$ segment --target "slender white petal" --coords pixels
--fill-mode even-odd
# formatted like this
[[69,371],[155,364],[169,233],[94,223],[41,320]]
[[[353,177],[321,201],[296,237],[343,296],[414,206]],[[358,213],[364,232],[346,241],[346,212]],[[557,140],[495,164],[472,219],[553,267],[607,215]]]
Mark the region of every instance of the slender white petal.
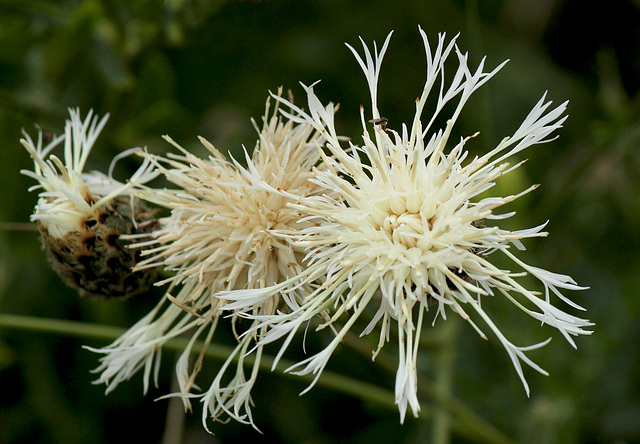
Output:
[[[98,171],[84,172],[88,157],[96,141],[107,122],[108,115],[100,119],[90,111],[85,119],[81,119],[79,110],[70,108],[70,118],[66,123],[64,136],[52,137],[48,144],[44,145],[45,136],[40,132],[36,142],[26,132],[21,142],[34,160],[34,169],[21,171],[39,182],[29,190],[40,190],[39,198],[30,220],[37,223],[47,255],[53,268],[69,286],[78,290],[81,296],[107,298],[124,298],[145,290],[154,276],[145,272],[137,273],[131,271],[137,260],[135,253],[127,250],[120,244],[120,235],[151,231],[155,226],[154,213],[137,199],[131,182],[121,183],[113,178],[112,171],[117,159],[141,150],[128,150],[116,156],[107,175]],[[130,179],[143,183],[155,178],[150,162],[144,162]],[[62,160],[52,151],[63,142]]]
[[[299,288],[324,276],[320,284],[289,312],[268,316],[245,315],[259,322],[253,329],[267,328],[259,344],[284,340],[276,360],[282,356],[296,331],[318,316],[325,320],[318,328],[330,327],[339,319],[342,326],[327,348],[290,368],[301,374],[315,374],[314,384],[347,330],[364,315],[366,306],[374,305],[375,313],[362,333],[369,334],[379,325],[381,337],[373,358],[389,338],[389,326],[392,319],[398,325],[399,359],[395,390],[402,421],[408,407],[416,416],[420,409],[417,394],[417,346],[423,313],[436,306],[435,315],[446,319],[448,309],[458,314],[486,339],[475,320],[479,319],[504,346],[528,394],[522,362],[540,373],[547,374],[525,354],[549,341],[527,347],[516,346],[508,340],[480,304],[497,302],[498,293],[535,319],[555,328],[575,347],[571,336],[591,333],[583,328],[593,325],[551,305],[551,293],[573,308],[580,308],[558,290],[583,290],[571,278],[525,264],[512,253],[511,245],[524,250],[523,239],[546,236],[544,225],[513,231],[486,225],[487,221],[510,218],[515,212],[497,212],[501,207],[536,189],[535,185],[505,197],[488,195],[495,182],[523,164],[517,161],[512,167],[510,157],[533,145],[553,140],[550,135],[564,123],[566,102],[553,109],[544,94],[512,136],[506,138],[485,155],[470,159],[465,146],[476,134],[457,142],[450,139],[452,129],[470,96],[505,65],[486,71],[484,58],[476,69],[469,67],[467,54],[459,51],[454,39],[447,43],[444,35],[439,36],[437,47],[432,51],[425,33],[420,29],[427,55],[427,77],[411,124],[395,131],[380,124],[377,97],[382,59],[389,45],[390,33],[381,49],[364,47],[363,56],[349,46],[365,75],[370,92],[373,127],[369,127],[362,107],[362,144],[343,146],[335,128],[333,104],[323,105],[314,92],[314,85],[303,87],[307,95],[308,112],[276,96],[300,122],[306,122],[324,135],[330,155],[323,159],[329,166],[312,180],[329,195],[299,196],[289,205],[314,223],[300,230],[281,232],[282,238],[307,250],[308,268],[297,277]],[[233,291],[223,294],[230,307],[244,310],[289,287],[281,284],[268,289]],[[489,261],[491,252],[501,251],[517,266],[515,271],[499,269]],[[518,279],[528,273],[540,280],[545,289],[544,297],[520,284]],[[433,115],[423,116],[425,104],[435,90],[437,100]],[[444,69],[451,59],[458,64],[452,76],[445,76]],[[432,128],[445,117],[445,128]],[[452,113],[442,116],[446,108]]]
[[[84,172],[85,163],[99,135],[109,119],[108,113],[100,120],[90,111],[83,122],[78,109],[69,109],[70,118],[66,123],[64,135],[53,137],[49,143],[43,146],[43,135],[41,131],[36,142],[25,132],[21,143],[34,159],[34,171],[23,170],[22,173],[36,179],[40,184],[30,189],[41,189],[40,198],[31,219],[40,222],[54,238],[60,238],[74,230],[83,219],[91,217],[98,208],[118,195],[126,194],[130,187],[114,179],[110,171],[109,175],[94,171],[88,173]],[[148,163],[144,163],[133,176],[143,184],[155,177]],[[64,163],[50,152],[63,142]],[[137,150],[129,150],[123,154],[128,155]],[[120,154],[114,161],[122,157]]]
[[[261,289],[284,281],[303,272],[304,248],[292,244],[288,238],[278,235],[280,231],[295,232],[310,226],[313,222],[301,220],[299,211],[286,205],[292,201],[285,193],[306,197],[319,195],[326,191],[310,180],[315,175],[314,170],[324,170],[320,162],[324,140],[313,126],[295,117],[283,118],[278,115],[278,101],[272,110],[269,99],[267,105],[262,128],[254,122],[259,138],[251,157],[245,152],[246,167],[235,159],[226,157],[204,138],[199,139],[211,154],[204,160],[192,154],[169,137],[164,138],[181,153],[162,156],[146,154],[147,160],[177,188],[172,190],[142,189],[140,196],[171,211],[169,216],[160,220],[162,226],[150,235],[132,237],[132,248],[139,249],[143,259],[136,269],[162,267],[169,276],[155,285],[171,284],[167,294],[154,310],[111,345],[96,351],[104,355],[98,368],[99,381],[108,385],[108,392],[140,370],[144,370],[145,391],[149,381],[149,375],[158,371],[157,355],[166,341],[181,334],[191,334],[191,339],[175,366],[181,391],[177,394],[189,409],[193,398],[199,399],[204,406],[202,416],[205,429],[209,419],[222,421],[232,418],[238,421],[253,424],[251,390],[257,378],[263,344],[256,345],[256,339],[263,331],[256,320],[245,320],[247,314],[264,317],[299,307],[299,294],[310,291],[308,283],[299,288],[293,283],[280,293],[261,293]],[[222,291],[253,290],[248,300],[239,300],[225,307],[231,313],[230,321],[238,342],[208,387],[199,393],[195,382],[202,365],[204,351],[212,339],[227,300],[219,297]],[[198,337],[206,344],[194,364],[189,358],[193,344]],[[245,367],[246,358],[251,353],[255,359],[247,374]]]

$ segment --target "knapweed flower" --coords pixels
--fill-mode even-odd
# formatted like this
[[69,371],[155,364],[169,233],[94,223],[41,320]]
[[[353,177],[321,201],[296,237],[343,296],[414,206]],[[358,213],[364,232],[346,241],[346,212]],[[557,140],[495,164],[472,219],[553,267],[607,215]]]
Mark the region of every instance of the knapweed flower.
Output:
[[[235,159],[227,160],[211,143],[199,138],[211,154],[207,159],[196,157],[166,137],[182,154],[164,157],[150,156],[159,171],[179,189],[173,190],[144,190],[140,193],[148,200],[171,210],[170,216],[160,220],[161,228],[147,236],[138,236],[132,248],[140,248],[145,259],[136,268],[163,267],[171,276],[156,285],[170,284],[165,299],[110,346],[96,351],[104,354],[99,369],[101,382],[108,384],[108,392],[143,367],[145,392],[152,372],[157,374],[162,344],[169,339],[190,332],[191,340],[177,362],[176,371],[182,397],[188,409],[192,397],[199,397],[204,404],[202,419],[206,428],[208,416],[215,420],[229,417],[252,424],[250,391],[256,379],[262,354],[262,345],[254,349],[256,333],[240,335],[255,324],[233,314],[231,322],[235,333],[240,338],[235,349],[224,363],[208,389],[202,394],[191,394],[206,349],[219,322],[220,308],[227,301],[217,298],[217,293],[224,290],[265,288],[297,275],[304,271],[303,250],[272,232],[296,232],[313,224],[300,218],[299,211],[288,206],[289,198],[264,189],[270,187],[285,190],[298,196],[317,196],[326,191],[310,180],[320,159],[318,145],[324,142],[310,124],[293,122],[301,119],[283,119],[277,112],[277,106],[271,111],[268,99],[262,130],[254,122],[259,138],[251,157],[246,155],[247,166],[243,167]],[[254,307],[253,315],[267,316],[297,304],[295,289],[283,297],[277,295]],[[189,360],[193,345],[200,337],[206,344],[193,366]],[[247,376],[244,368],[247,354],[252,354],[255,359]],[[230,378],[226,371],[235,361],[235,370]]]
[[[87,173],[83,172],[90,151],[108,119],[108,114],[100,120],[91,111],[83,121],[78,110],[70,109],[70,118],[66,123],[64,136],[54,137],[45,145],[44,140],[46,136],[40,131],[36,142],[25,132],[21,142],[34,160],[34,171],[25,170],[21,172],[40,182],[29,190],[40,189],[39,199],[30,220],[37,222],[50,261],[54,269],[69,286],[78,290],[81,296],[95,296],[105,298],[123,298],[147,289],[154,276],[148,272],[131,272],[140,256],[126,248],[120,236],[151,231],[155,225],[153,212],[132,195],[131,183],[124,184],[113,179],[111,172],[116,161],[122,157],[130,154],[135,150],[128,150],[115,157],[108,175],[95,171]],[[146,160],[133,175],[131,181],[144,183],[154,178],[153,165]],[[64,141],[64,162],[51,152]]]
[[[521,166],[523,161],[509,163],[508,159],[533,145],[550,141],[550,134],[564,123],[565,102],[553,109],[543,96],[512,136],[504,138],[493,150],[479,157],[470,157],[465,146],[474,136],[451,141],[452,129],[470,96],[505,64],[485,73],[483,60],[473,72],[468,65],[467,54],[462,54],[453,40],[446,44],[442,33],[433,54],[426,35],[421,28],[427,59],[427,77],[421,96],[416,100],[414,121],[397,131],[386,127],[387,120],[377,107],[378,78],[391,33],[378,53],[376,44],[372,54],[363,41],[364,57],[348,45],[366,76],[371,96],[370,116],[361,108],[363,145],[342,146],[335,129],[333,104],[322,105],[312,87],[303,86],[309,99],[307,113],[281,97],[276,98],[294,111],[288,118],[311,125],[323,134],[331,157],[323,159],[330,167],[318,172],[314,182],[325,188],[325,194],[309,196],[280,192],[295,202],[291,208],[306,215],[306,220],[316,222],[294,233],[282,232],[282,239],[306,250],[308,265],[297,277],[267,289],[236,291],[223,296],[231,301],[224,309],[250,311],[253,306],[293,285],[306,285],[323,276],[323,282],[287,313],[270,316],[249,316],[270,328],[261,340],[263,344],[285,338],[277,358],[283,354],[295,332],[319,314],[331,309],[331,317],[317,328],[332,326],[338,331],[325,349],[287,369],[302,374],[315,374],[314,385],[335,349],[359,318],[369,323],[361,334],[365,335],[379,329],[379,342],[373,358],[389,338],[392,323],[397,325],[399,360],[395,384],[396,402],[403,422],[408,405],[416,417],[419,411],[416,364],[426,311],[435,309],[434,321],[439,316],[446,320],[449,310],[458,314],[486,338],[476,321],[481,320],[505,348],[528,394],[521,361],[546,375],[524,352],[544,346],[549,340],[524,348],[509,342],[482,305],[497,303],[498,297],[510,302],[535,319],[556,328],[575,347],[572,336],[591,333],[582,329],[593,324],[551,305],[555,297],[574,308],[581,309],[558,291],[582,289],[568,276],[557,274],[523,263],[511,248],[524,249],[522,239],[546,236],[542,225],[513,232],[490,224],[492,220],[506,219],[515,213],[498,213],[498,209],[535,189],[535,185],[508,197],[491,196],[491,189],[497,180]],[[537,278],[545,289],[544,295],[526,287],[519,279],[527,273]],[[490,259],[498,253],[511,260],[518,271],[499,269]],[[445,81],[444,65],[452,57],[458,64],[450,82]],[[434,113],[425,117],[424,109],[431,92],[436,94]],[[444,110],[452,110],[443,129],[433,129],[437,118],[442,121]]]

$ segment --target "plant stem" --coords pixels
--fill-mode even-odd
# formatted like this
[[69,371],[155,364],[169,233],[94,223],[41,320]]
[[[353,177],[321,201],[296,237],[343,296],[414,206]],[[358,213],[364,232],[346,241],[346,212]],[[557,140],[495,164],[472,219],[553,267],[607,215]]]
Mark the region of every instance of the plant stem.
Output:
[[[442,333],[442,344],[435,352],[435,390],[440,397],[452,397],[452,392],[453,378],[452,378],[455,349],[454,344],[457,322],[451,320],[441,325]],[[435,444],[449,444],[451,440],[450,427],[451,429],[451,421],[450,412],[445,408],[437,408],[434,412],[432,435],[432,442]]]
[[[183,406],[183,401],[178,397],[170,397],[168,402],[166,419],[161,444],[181,444],[183,441],[185,417],[185,409]],[[170,391],[174,393],[179,391],[179,385],[176,373],[174,368],[171,384]]]
[[[113,341],[125,332],[124,328],[81,322],[39,317],[0,313],[0,329],[5,328],[27,331],[58,334],[65,336]],[[454,415],[455,420],[451,426],[456,432],[473,440],[496,444],[515,444],[512,440],[448,393],[441,393],[423,377],[419,381],[420,391],[429,395]],[[392,392],[370,383],[325,370],[317,381],[317,385],[332,389],[393,410],[397,409]],[[204,353],[208,357],[224,361],[234,349],[225,345],[210,344]],[[284,372],[293,362],[281,359],[276,369],[282,376],[304,382],[311,382],[316,375],[296,375]],[[186,347],[188,339],[174,338],[163,345],[164,349],[180,351]],[[376,363],[393,372],[398,368],[394,361],[381,353],[376,359]],[[274,357],[263,355],[259,365],[262,370],[270,371]],[[345,338],[345,342],[369,356],[370,350],[365,351],[363,342]],[[424,408],[419,417],[423,419],[432,415],[431,411]],[[192,351],[197,354],[202,348],[202,344],[195,344]],[[247,356],[244,362],[250,365],[254,362],[253,356]],[[358,342],[361,346],[352,346]]]
[[[116,339],[125,332],[124,328],[74,321],[10,314],[0,314],[0,329],[5,328],[27,331],[58,334],[66,336],[111,341]],[[395,410],[394,396],[392,392],[374,385],[325,370],[319,379],[317,385],[361,398],[361,399],[390,408]],[[212,344],[207,347],[205,355],[210,358],[225,360],[233,350],[232,347],[216,344]],[[305,382],[311,382],[316,375],[296,375],[283,371],[295,363],[281,358],[276,369],[286,377]],[[181,338],[175,338],[166,342],[162,347],[168,350],[183,351],[189,340]],[[259,365],[262,370],[270,371],[274,360],[271,356],[263,355]],[[202,344],[196,343],[192,350],[194,354],[202,351]],[[244,361],[247,364],[254,364],[253,356],[247,356]]]
[[[423,377],[418,380],[419,392],[430,397],[452,414],[454,420],[452,427],[458,433],[473,439],[473,441],[497,444],[516,444],[514,440],[510,438],[456,398],[450,393],[438,391],[430,381]],[[349,334],[345,336],[344,342],[351,348],[366,356],[371,357],[371,346],[353,334]],[[385,354],[383,350],[376,358],[375,362],[392,374],[397,371],[397,361]]]
[[1,313],[0,314],[0,328],[7,328],[28,331],[58,334],[66,336],[96,339],[113,340],[117,338],[124,332],[124,328],[88,323],[48,318]]
[[33,223],[9,222],[0,222],[0,231],[28,231],[37,232],[38,230],[37,225]]

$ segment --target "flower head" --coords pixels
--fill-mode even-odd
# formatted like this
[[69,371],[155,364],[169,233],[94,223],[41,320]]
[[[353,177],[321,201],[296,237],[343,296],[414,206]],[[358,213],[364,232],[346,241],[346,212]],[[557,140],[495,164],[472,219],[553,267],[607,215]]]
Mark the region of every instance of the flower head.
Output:
[[[545,236],[542,225],[513,232],[490,224],[492,220],[506,219],[515,213],[499,213],[500,208],[536,188],[532,186],[508,197],[490,196],[490,190],[497,180],[521,166],[523,162],[510,163],[509,159],[530,146],[549,141],[551,133],[563,124],[566,102],[554,108],[542,97],[512,136],[504,138],[493,150],[479,157],[470,158],[465,146],[475,135],[457,141],[451,140],[451,131],[469,97],[505,64],[485,73],[483,60],[474,71],[468,66],[467,55],[460,52],[454,39],[447,44],[443,33],[433,53],[425,33],[420,29],[427,56],[427,77],[423,91],[415,103],[415,116],[409,126],[403,125],[398,132],[387,128],[377,105],[379,72],[391,33],[380,50],[369,51],[363,41],[364,57],[349,46],[366,76],[371,95],[370,117],[361,109],[363,144],[344,147],[335,130],[333,104],[322,105],[312,87],[303,86],[308,96],[308,113],[282,98],[276,98],[294,111],[288,118],[311,125],[325,136],[331,156],[324,159],[329,166],[313,180],[326,190],[324,195],[302,196],[285,193],[294,203],[289,205],[315,223],[293,233],[283,233],[282,238],[307,251],[308,266],[298,277],[267,289],[237,291],[224,295],[231,303],[223,308],[248,311],[260,300],[293,284],[305,285],[324,275],[324,280],[291,313],[274,316],[251,316],[270,328],[261,340],[265,344],[286,336],[279,358],[296,332],[306,322],[330,308],[333,316],[318,328],[340,323],[336,336],[325,349],[288,369],[302,374],[315,373],[318,378],[334,350],[359,318],[371,321],[361,334],[379,330],[379,343],[373,358],[388,340],[392,323],[397,325],[399,357],[395,391],[402,421],[408,405],[416,416],[419,411],[416,363],[425,314],[435,307],[436,315],[446,319],[449,309],[464,318],[486,339],[476,322],[480,319],[505,347],[528,393],[521,362],[545,374],[525,353],[548,342],[522,348],[510,342],[484,310],[481,303],[495,303],[499,295],[535,319],[558,329],[575,348],[572,336],[591,333],[582,329],[593,324],[552,306],[553,296],[575,308],[581,308],[562,295],[558,289],[581,290],[569,276],[552,273],[521,262],[511,248],[524,249],[522,239]],[[517,279],[528,273],[540,280],[545,290],[544,296],[527,288]],[[501,270],[489,260],[499,253],[514,263],[517,271]],[[453,57],[458,66],[449,84],[445,82],[444,63]],[[423,109],[434,89],[437,97],[434,114],[425,118]],[[444,129],[434,129],[434,122],[453,103]]]
[[[34,160],[34,171],[25,170],[21,172],[40,182],[29,190],[42,189],[31,220],[37,222],[52,266],[68,285],[79,290],[81,296],[126,297],[146,289],[152,274],[131,272],[137,261],[135,253],[127,250],[121,242],[120,235],[151,231],[154,226],[153,212],[132,196],[131,183],[123,184],[112,178],[111,170],[118,159],[136,150],[128,150],[115,157],[108,175],[95,171],[85,173],[84,169],[87,159],[94,144],[107,121],[108,115],[99,120],[91,111],[83,122],[78,110],[70,109],[70,119],[66,121],[65,134],[53,139],[43,147],[44,137],[40,131],[36,142],[25,132],[21,142]],[[145,161],[130,180],[143,183],[152,179],[157,175],[151,171],[152,163]],[[51,152],[64,141],[64,162]]]
[[[228,160],[212,144],[200,137],[201,142],[211,153],[206,160],[189,153],[170,138],[164,137],[182,153],[163,157],[148,155],[150,159],[167,179],[178,187],[174,190],[144,190],[140,193],[146,199],[171,210],[171,215],[161,220],[161,228],[148,236],[136,236],[133,247],[141,249],[144,259],[136,269],[163,267],[171,276],[156,285],[170,284],[166,297],[156,308],[109,347],[96,351],[103,354],[100,381],[108,384],[108,392],[143,366],[145,370],[145,391],[152,368],[156,371],[161,345],[169,339],[185,332],[192,332],[191,341],[180,357],[176,369],[182,396],[188,408],[194,382],[202,364],[203,353],[192,367],[188,362],[195,339],[204,338],[206,345],[210,342],[219,320],[219,308],[227,302],[218,298],[217,293],[224,290],[265,288],[303,272],[303,250],[276,233],[295,232],[310,226],[311,222],[301,221],[299,211],[288,206],[289,198],[264,188],[282,189],[299,196],[319,195],[325,190],[309,180],[321,156],[317,146],[323,142],[311,125],[278,116],[277,106],[271,111],[268,99],[263,126],[260,130],[254,122],[259,138],[251,157],[246,156],[247,167],[243,167],[234,159]],[[208,390],[200,396],[204,404],[203,421],[206,427],[208,415],[215,420],[227,415],[240,421],[252,423],[250,391],[257,377],[262,348],[250,349],[254,344],[255,333],[242,336],[233,352],[225,362]],[[296,290],[287,295],[267,298],[255,308],[254,315],[274,315],[277,310],[296,305]],[[248,351],[256,355],[250,375],[245,375],[243,364]],[[239,360],[230,382],[223,383],[223,378],[234,360]],[[239,330],[238,316],[232,315],[234,331]]]

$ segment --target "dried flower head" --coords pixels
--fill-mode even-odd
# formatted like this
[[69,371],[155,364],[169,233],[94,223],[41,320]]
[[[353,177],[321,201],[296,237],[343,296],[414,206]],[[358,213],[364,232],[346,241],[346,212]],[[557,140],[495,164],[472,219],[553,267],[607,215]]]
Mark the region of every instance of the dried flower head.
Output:
[[[131,194],[131,185],[117,182],[110,173],[117,159],[134,151],[130,149],[116,157],[108,175],[95,171],[88,173],[83,172],[90,151],[108,119],[108,114],[100,120],[91,111],[83,122],[78,110],[69,109],[71,118],[66,122],[65,134],[54,138],[43,147],[45,137],[41,130],[35,143],[28,134],[20,141],[34,159],[34,171],[25,170],[21,172],[40,182],[29,190],[42,189],[31,220],[37,222],[48,257],[54,269],[69,286],[78,290],[81,296],[95,296],[105,298],[124,298],[148,288],[154,273],[131,271],[139,259],[139,254],[125,248],[121,235],[149,232],[156,226],[153,212]],[[156,176],[149,161],[145,161],[130,180],[144,183]],[[64,141],[64,162],[50,152]]]
[[[227,302],[218,298],[217,293],[224,290],[264,288],[297,275],[304,270],[302,250],[273,232],[295,232],[308,227],[313,223],[300,220],[300,213],[287,205],[289,198],[264,188],[277,188],[302,196],[315,196],[325,190],[309,180],[321,156],[317,146],[324,142],[310,124],[278,116],[277,106],[271,111],[268,99],[262,130],[253,122],[260,137],[251,157],[246,155],[247,166],[243,167],[234,159],[228,160],[212,144],[200,137],[201,142],[211,153],[207,159],[196,157],[168,137],[164,137],[183,154],[148,157],[167,179],[177,186],[176,190],[144,190],[141,194],[146,199],[171,210],[170,216],[161,220],[161,228],[147,236],[136,236],[133,247],[140,249],[145,258],[135,269],[140,270],[162,266],[171,276],[156,285],[170,284],[165,299],[150,313],[110,346],[96,351],[105,354],[97,371],[101,372],[100,381],[108,384],[108,392],[143,366],[146,392],[150,373],[157,370],[162,344],[173,337],[190,332],[191,340],[179,359],[176,368],[181,394],[188,408],[192,397],[199,396],[205,405],[202,418],[206,428],[208,416],[215,420],[229,416],[239,421],[252,423],[250,391],[256,379],[263,346],[253,349],[256,333],[242,335],[234,351],[225,362],[208,390],[200,395],[190,394],[201,366],[205,347],[193,366],[189,359],[194,342],[200,337],[209,345],[219,320],[219,308]],[[279,295],[264,300],[253,309],[255,315],[273,315],[280,309],[296,305],[296,290],[283,297]],[[255,324],[232,315],[232,324],[237,336]],[[249,375],[245,375],[244,362],[248,352],[254,353],[255,360]],[[231,381],[224,376],[237,359]]]
[[[490,196],[490,190],[497,180],[521,166],[522,160],[511,164],[506,160],[532,145],[549,141],[549,135],[563,124],[566,102],[553,109],[543,96],[513,135],[502,140],[493,150],[479,157],[469,158],[465,145],[473,136],[456,141],[450,140],[452,129],[469,97],[504,65],[484,73],[484,59],[474,72],[453,40],[446,44],[443,33],[433,54],[425,33],[420,29],[427,57],[427,77],[423,91],[415,103],[415,116],[409,127],[403,125],[400,131],[391,130],[377,108],[379,70],[391,33],[378,53],[376,44],[372,54],[363,41],[364,57],[349,45],[367,79],[371,95],[370,121],[361,107],[363,145],[343,147],[335,131],[333,104],[322,105],[312,87],[303,86],[308,96],[308,113],[281,97],[276,98],[295,112],[287,117],[312,126],[323,134],[332,157],[325,158],[328,168],[318,172],[314,182],[322,186],[326,194],[309,196],[281,193],[296,202],[290,207],[308,216],[305,220],[317,222],[293,233],[282,232],[283,239],[307,251],[308,266],[299,276],[270,288],[230,292],[224,296],[231,301],[224,309],[250,312],[257,303],[292,285],[307,285],[323,275],[325,280],[289,313],[272,316],[248,316],[261,322],[256,328],[270,327],[261,340],[265,344],[285,337],[278,359],[301,326],[330,308],[333,316],[317,328],[334,325],[338,332],[324,350],[289,368],[300,374],[315,374],[314,384],[340,342],[359,318],[369,322],[362,335],[379,329],[379,343],[373,358],[389,339],[391,324],[397,325],[399,358],[395,387],[396,401],[403,422],[408,405],[416,417],[419,411],[416,364],[426,311],[433,310],[445,320],[450,309],[466,320],[486,339],[476,322],[480,319],[505,347],[528,393],[521,362],[547,374],[524,353],[547,344],[548,340],[525,348],[512,344],[485,311],[482,304],[496,303],[499,295],[535,319],[556,328],[575,347],[572,336],[591,333],[582,329],[593,324],[552,306],[554,296],[574,308],[582,309],[560,293],[559,289],[581,290],[569,276],[552,273],[526,264],[510,248],[524,249],[522,239],[545,236],[544,225],[513,232],[488,223],[514,215],[497,210],[534,189],[535,185],[508,197]],[[528,273],[540,280],[545,290],[544,295],[525,287],[519,278]],[[502,270],[490,260],[495,254],[505,255],[519,271]],[[444,66],[449,58],[457,59],[457,68],[449,84],[445,81]],[[435,89],[437,100],[434,112],[425,118],[423,111],[429,95]],[[433,130],[434,122],[455,100],[443,129]]]

